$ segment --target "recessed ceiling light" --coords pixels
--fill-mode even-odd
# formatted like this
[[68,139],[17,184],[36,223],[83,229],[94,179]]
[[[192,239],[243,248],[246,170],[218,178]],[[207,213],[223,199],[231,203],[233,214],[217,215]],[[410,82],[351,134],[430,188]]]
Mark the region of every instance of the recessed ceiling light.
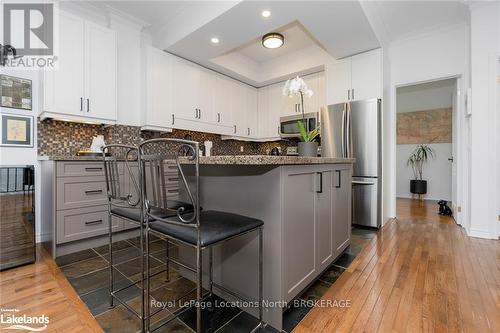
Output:
[[269,17],[271,16],[271,12],[269,10],[266,10],[262,11],[261,15],[265,18]]
[[273,32],[271,33],[265,34],[262,38],[262,45],[266,48],[274,49],[277,48],[281,47],[284,43],[284,36],[279,33]]
[[211,42],[215,44],[219,43],[219,39],[217,37],[213,37],[212,39],[211,37]]

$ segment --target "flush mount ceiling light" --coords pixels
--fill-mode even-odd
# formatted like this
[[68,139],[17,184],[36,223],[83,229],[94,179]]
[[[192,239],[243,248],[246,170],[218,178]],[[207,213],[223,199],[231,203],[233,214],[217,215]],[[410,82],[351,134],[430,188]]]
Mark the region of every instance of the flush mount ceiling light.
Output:
[[279,33],[274,32],[266,34],[262,37],[262,45],[266,48],[273,49],[281,47],[284,43],[284,36]]
[[214,44],[218,44],[219,43],[219,39],[216,37],[212,37],[210,41]]
[[271,12],[269,10],[266,10],[262,11],[261,15],[265,18],[267,18],[271,16]]

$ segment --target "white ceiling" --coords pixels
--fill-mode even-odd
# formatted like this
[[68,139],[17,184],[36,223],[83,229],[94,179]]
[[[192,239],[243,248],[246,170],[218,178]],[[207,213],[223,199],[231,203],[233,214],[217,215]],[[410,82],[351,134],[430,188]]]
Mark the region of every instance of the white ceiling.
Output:
[[[241,80],[253,85],[258,85],[271,79],[258,76],[255,72],[279,64],[279,60],[288,61],[292,54],[308,56],[308,50],[313,50],[315,60],[308,63],[309,69],[318,68],[323,53],[338,59],[382,46],[395,41],[444,26],[468,22],[468,7],[463,1],[268,1],[104,1],[105,5],[143,22],[152,37],[153,46],[162,49]],[[262,35],[272,31],[282,31],[285,35],[285,46],[275,50],[264,49],[260,43]],[[271,17],[263,18],[260,13],[264,10],[271,10]],[[211,37],[219,37],[220,43],[215,45],[210,42]]]
[[442,27],[467,23],[469,19],[469,13],[468,6],[465,1],[363,1],[362,4],[366,14],[369,18],[374,29],[379,30],[376,36],[380,39],[387,39],[384,42],[388,43],[407,38],[411,36],[428,32],[438,29]]

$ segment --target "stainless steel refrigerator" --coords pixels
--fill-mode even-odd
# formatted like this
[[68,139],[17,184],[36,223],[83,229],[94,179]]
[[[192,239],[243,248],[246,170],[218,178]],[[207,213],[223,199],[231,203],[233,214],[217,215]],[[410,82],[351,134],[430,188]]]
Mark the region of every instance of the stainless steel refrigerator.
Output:
[[338,157],[355,158],[352,183],[353,189],[353,224],[379,228],[381,220],[381,191],[382,187],[381,154],[381,100],[376,98],[368,100],[349,102],[331,105],[321,110],[321,149],[323,157]]

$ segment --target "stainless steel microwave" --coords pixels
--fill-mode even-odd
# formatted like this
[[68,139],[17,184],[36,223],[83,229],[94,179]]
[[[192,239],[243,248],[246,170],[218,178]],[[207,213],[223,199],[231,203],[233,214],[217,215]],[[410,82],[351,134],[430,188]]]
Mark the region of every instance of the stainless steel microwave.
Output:
[[280,134],[282,138],[288,138],[299,137],[300,135],[298,126],[298,122],[300,121],[304,122],[306,128],[309,132],[319,126],[319,113],[315,112],[310,113],[305,113],[303,118],[302,114],[295,115],[283,117],[280,118]]

